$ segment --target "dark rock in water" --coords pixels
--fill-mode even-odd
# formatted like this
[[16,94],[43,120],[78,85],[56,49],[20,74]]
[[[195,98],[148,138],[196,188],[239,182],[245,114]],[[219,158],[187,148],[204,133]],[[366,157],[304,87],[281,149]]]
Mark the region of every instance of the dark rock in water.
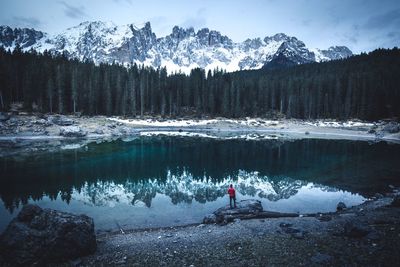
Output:
[[330,262],[333,259],[332,256],[325,254],[317,252],[317,253],[312,256],[311,258],[311,262],[318,264],[322,264]]
[[21,266],[33,265],[42,266],[51,263],[61,262],[87,255],[96,251],[96,237],[94,231],[94,226],[93,219],[84,215],[75,215],[68,213],[47,209],[42,209],[35,205],[25,205],[16,218],[12,220],[0,238],[0,252],[3,258],[14,265]]
[[276,212],[264,211],[260,201],[258,200],[243,200],[237,203],[237,208],[232,208],[228,205],[217,210],[211,214],[204,217],[203,223],[207,224],[216,223],[221,224],[225,224],[233,221],[236,219],[240,219],[267,218],[292,217],[298,217],[298,214],[292,213],[282,213]]
[[396,196],[391,203],[391,205],[389,206],[396,207],[400,207],[400,196]]
[[348,207],[344,204],[346,203],[340,202],[337,204],[337,211],[341,211],[346,209]]
[[74,122],[73,120],[68,118],[64,116],[63,116],[55,115],[57,116],[52,116],[47,119],[54,124],[61,126],[69,126],[74,124]]
[[371,228],[368,226],[364,224],[362,224],[358,222],[347,222],[344,226],[344,235],[353,238],[361,238],[365,236],[369,233],[371,232]]
[[84,137],[87,135],[87,131],[82,130],[79,126],[67,126],[65,127],[61,127],[60,130],[60,134],[61,136],[70,137]]

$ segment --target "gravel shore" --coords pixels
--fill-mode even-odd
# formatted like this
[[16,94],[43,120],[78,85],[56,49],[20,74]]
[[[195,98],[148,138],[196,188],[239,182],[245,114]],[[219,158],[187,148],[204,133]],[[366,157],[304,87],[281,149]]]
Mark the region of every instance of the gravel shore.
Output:
[[390,207],[392,197],[384,197],[341,212],[307,217],[268,219],[238,220],[225,226],[215,225],[192,225],[176,228],[170,228],[139,230],[98,234],[98,248],[95,254],[67,264],[78,264],[82,266],[244,266],[317,266],[323,265],[332,266],[396,266],[400,259],[399,249],[400,241],[400,207]]

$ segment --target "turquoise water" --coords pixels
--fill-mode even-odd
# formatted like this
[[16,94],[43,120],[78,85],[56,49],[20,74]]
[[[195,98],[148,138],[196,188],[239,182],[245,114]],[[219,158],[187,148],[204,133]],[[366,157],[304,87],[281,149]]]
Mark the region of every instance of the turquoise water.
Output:
[[255,198],[261,200],[265,209],[277,211],[303,213],[333,211],[340,200],[350,206],[359,204],[377,192],[389,191],[389,185],[400,186],[400,145],[392,145],[385,143],[370,144],[366,142],[321,140],[269,140],[257,141],[235,140],[220,140],[183,137],[139,137],[130,141],[115,141],[98,144],[94,143],[82,148],[63,150],[57,152],[12,156],[0,158],[0,231],[4,230],[9,221],[16,215],[23,203],[36,203],[42,207],[62,210],[75,213],[84,213],[94,218],[97,230],[115,229],[117,224],[124,228],[140,228],[179,225],[200,222],[205,215],[228,203],[226,191],[229,184],[233,183],[238,193],[238,199]]

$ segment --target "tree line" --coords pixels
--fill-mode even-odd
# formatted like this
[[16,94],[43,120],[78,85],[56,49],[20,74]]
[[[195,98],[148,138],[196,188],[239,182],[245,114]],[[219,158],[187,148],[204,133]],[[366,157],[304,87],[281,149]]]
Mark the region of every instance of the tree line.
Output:
[[166,68],[155,68],[133,65],[128,67],[117,64],[103,64],[97,65],[92,62],[81,62],[75,59],[69,59],[64,55],[53,56],[48,52],[39,55],[36,51],[23,52],[18,47],[12,52],[0,48],[0,110],[9,110],[11,103],[22,102],[25,110],[46,113],[56,113],[65,114],[79,112],[88,115],[113,115],[132,116],[157,115],[169,117],[190,116],[261,117],[281,116],[304,119],[327,118],[343,119],[356,118],[370,120],[399,117],[400,111],[400,50],[396,48],[390,50],[380,49],[367,54],[362,54],[346,59],[320,63],[307,64],[272,70],[265,69],[227,73],[218,69],[206,72],[202,69],[193,69],[188,75],[181,73],[167,74]]

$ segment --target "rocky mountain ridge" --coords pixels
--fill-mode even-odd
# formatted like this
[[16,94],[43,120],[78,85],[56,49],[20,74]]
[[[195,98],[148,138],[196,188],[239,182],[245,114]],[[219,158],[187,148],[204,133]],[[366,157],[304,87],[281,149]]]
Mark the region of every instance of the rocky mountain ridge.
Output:
[[340,59],[351,56],[352,52],[346,46],[333,46],[325,50],[307,48],[305,44],[296,38],[280,33],[262,38],[248,39],[240,43],[236,43],[226,36],[217,31],[204,28],[196,31],[191,27],[186,29],[176,26],[172,29],[172,33],[159,39],[153,31],[149,22],[145,23],[143,27],[139,28],[132,24],[118,26],[110,22],[95,21],[93,22],[84,22],[74,27],[69,28],[60,34],[52,35],[33,29],[14,29],[8,26],[0,26],[0,46],[13,50],[18,46],[25,51],[34,50],[40,52],[48,51],[54,54],[64,53],[69,57],[81,60],[90,60],[96,63],[118,63],[126,65],[137,64],[155,67],[166,67],[169,72],[181,71],[187,73],[192,69],[198,67],[211,70],[216,68],[223,69],[229,72],[239,70],[258,69],[266,66],[279,64],[292,65]]

